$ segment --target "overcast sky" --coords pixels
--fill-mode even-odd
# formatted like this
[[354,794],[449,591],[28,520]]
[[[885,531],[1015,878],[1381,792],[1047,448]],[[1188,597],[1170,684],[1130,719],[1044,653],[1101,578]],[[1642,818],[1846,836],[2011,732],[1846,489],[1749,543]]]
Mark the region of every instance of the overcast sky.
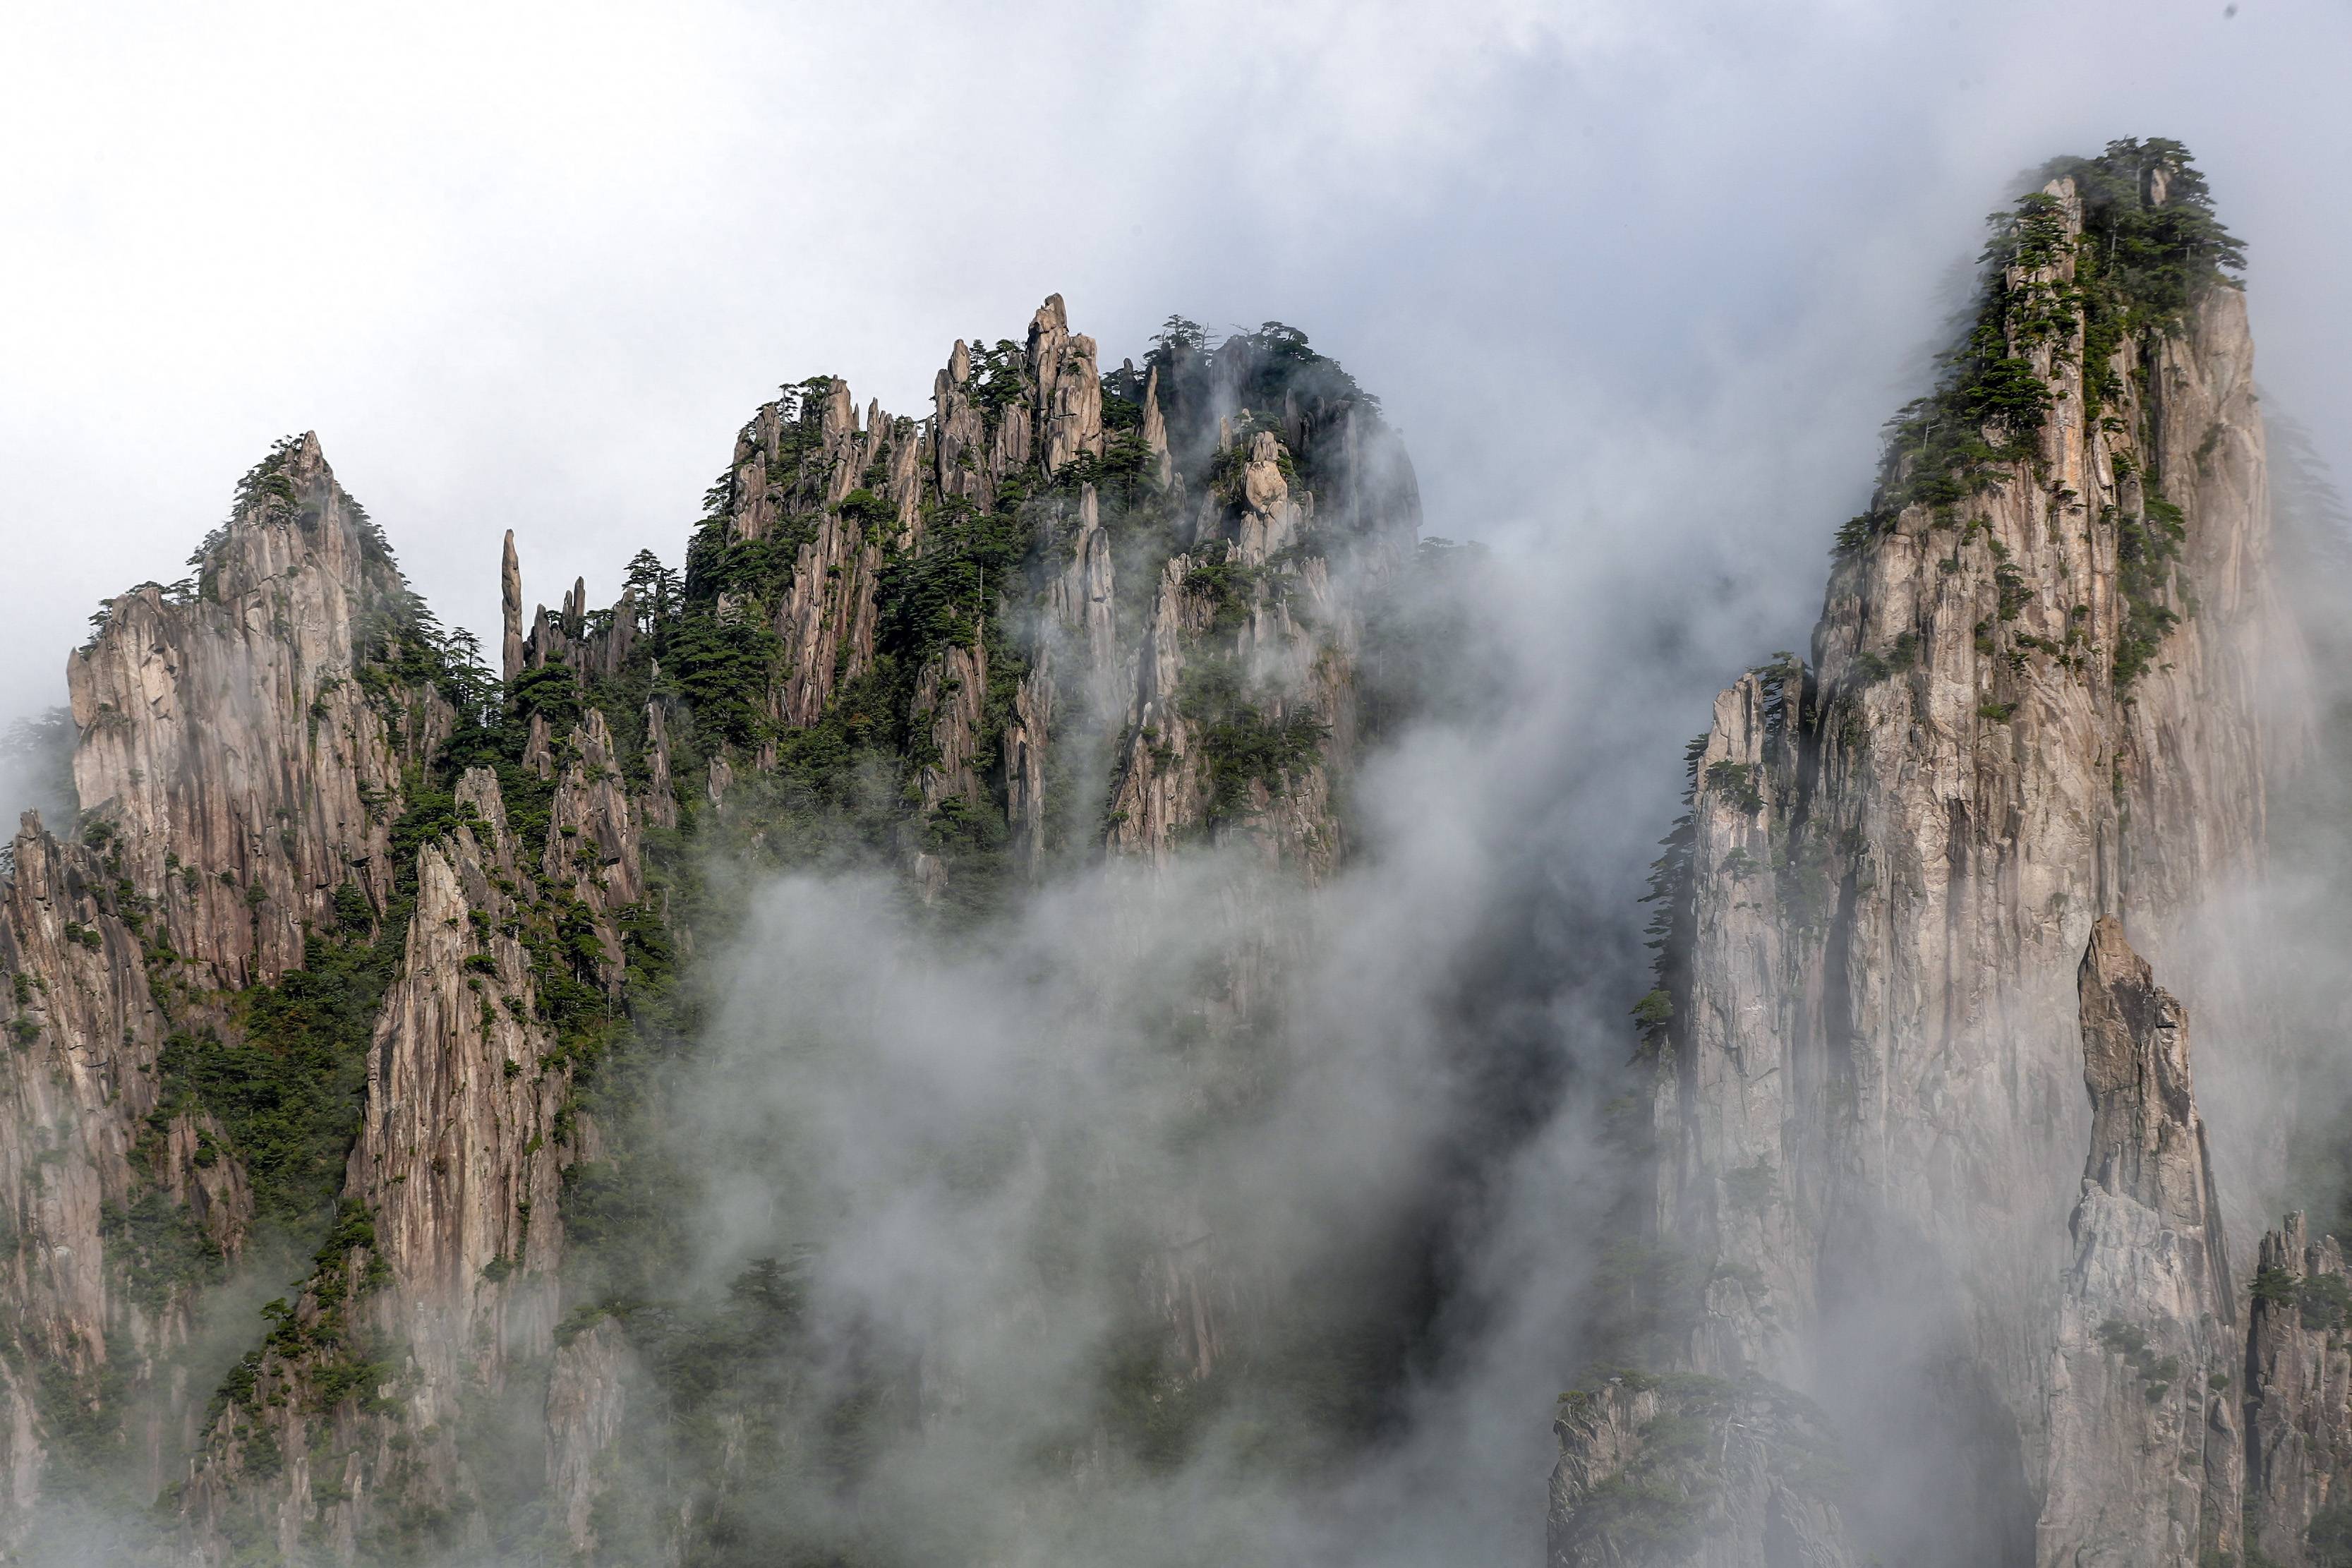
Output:
[[739,425],[779,383],[826,371],[898,412],[927,413],[929,376],[956,335],[1017,336],[1042,295],[1056,289],[1115,363],[1173,310],[1222,328],[1277,318],[1303,328],[1383,397],[1422,468],[1433,532],[1570,537],[1601,601],[1622,575],[1749,586],[1727,643],[1802,646],[1835,525],[1864,495],[1880,420],[1914,392],[1990,210],[2021,168],[2126,133],[2186,140],[2247,241],[2263,379],[2347,468],[2352,319],[2342,294],[2352,119],[2352,7],[2343,0],[2133,0],[2127,4],[1419,3],[745,5],[569,4],[158,6],[20,2],[0,12],[0,517],[11,612],[0,620],[0,720],[62,699],[62,664],[100,598],[145,578],[169,580],[274,437],[310,427],[446,620],[491,627],[500,531],[517,530],[530,598],[553,600],[576,573],[606,602],[627,556],[648,543],[672,561]]

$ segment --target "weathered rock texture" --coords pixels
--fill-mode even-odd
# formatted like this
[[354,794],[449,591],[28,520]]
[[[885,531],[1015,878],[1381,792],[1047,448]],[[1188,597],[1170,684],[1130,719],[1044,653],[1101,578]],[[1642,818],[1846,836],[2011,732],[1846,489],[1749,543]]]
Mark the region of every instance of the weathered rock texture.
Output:
[[[0,1361],[0,1549],[14,1551],[51,1482],[60,1436],[90,1416],[150,1427],[134,1449],[152,1460],[167,1440],[163,1428],[194,1418],[168,1386],[169,1357],[190,1335],[189,1280],[168,1264],[183,1251],[234,1254],[252,1217],[243,1174],[232,1162],[214,1158],[211,1121],[198,1113],[158,1119],[157,1060],[170,1024],[149,994],[141,901],[124,895],[119,856],[54,839],[29,813],[14,844],[14,873],[0,899],[0,1296],[7,1305]],[[144,1279],[132,1272],[152,1251],[157,1268]]]
[[[28,817],[0,898],[1,1019],[11,1048],[0,1083],[0,1201],[8,1215],[7,1339],[0,1344],[0,1542],[25,1538],[63,1460],[77,1495],[143,1507],[194,1449],[183,1497],[186,1559],[221,1563],[244,1551],[345,1559],[432,1512],[466,1508],[476,1488],[454,1426],[467,1401],[499,1393],[509,1361],[550,1352],[562,1246],[557,1174],[593,1134],[570,1106],[570,1068],[536,990],[567,920],[585,927],[618,983],[621,913],[642,895],[637,820],[603,713],[592,708],[558,749],[535,713],[523,772],[549,780],[544,845],[516,842],[493,774],[477,768],[453,789],[454,826],[398,864],[391,847],[406,797],[459,721],[443,690],[459,679],[375,531],[307,437],[281,444],[241,485],[231,520],[200,549],[190,583],[124,595],[68,668],[80,735],[74,764],[87,826],[79,843],[59,842]],[[408,928],[396,978],[383,998],[343,1195],[316,1272],[291,1304],[278,1303],[217,1398],[194,1351],[210,1281],[236,1269],[256,1218],[244,1147],[209,1113],[196,1053],[239,1049],[246,1015],[236,993],[309,963],[308,940],[395,907]],[[583,631],[579,592],[549,637]],[[667,797],[663,764],[635,798]],[[509,548],[505,596],[514,612],[520,587]]]
[[1838,1501],[1848,1474],[1829,1424],[1805,1400],[1757,1380],[1733,1383],[1692,1373],[1655,1379],[1618,1374],[1564,1396],[1556,1428],[1564,1458],[1551,1478],[1549,1561],[1569,1568],[1612,1568],[1632,1562],[1688,1563],[1706,1568],[1855,1568]]
[[[218,1563],[258,1538],[290,1560],[323,1546],[335,1557],[376,1556],[415,1531],[417,1519],[461,1521],[436,1532],[439,1549],[488,1553],[482,1458],[460,1442],[470,1408],[505,1394],[509,1370],[552,1353],[563,1244],[559,1176],[593,1133],[570,1109],[571,1068],[539,994],[552,926],[567,905],[604,926],[614,890],[633,889],[639,875],[626,805],[613,788],[601,717],[573,733],[542,858],[550,879],[571,878],[576,892],[560,903],[535,883],[490,771],[467,771],[454,792],[460,825],[419,850],[401,973],[383,1000],[369,1057],[364,1119],[350,1159],[341,1219],[317,1274],[248,1366],[250,1378],[217,1415],[185,1495],[191,1561]],[[555,1478],[571,1485],[578,1467],[562,1466]]]
[[[1844,531],[1809,665],[1785,655],[1726,690],[1694,755],[1692,815],[1663,865],[1667,957],[1647,1016],[1658,1063],[1656,1232],[1695,1283],[1662,1297],[1657,1316],[1673,1363],[1719,1375],[1763,1374],[1816,1396],[1876,1472],[1855,1517],[1868,1550],[1917,1563],[2026,1562],[2053,1476],[2048,1390],[2086,1121],[2073,974],[2100,915],[2121,914],[2163,964],[2199,976],[2210,1035],[2252,1052],[2263,1039],[2243,985],[2187,940],[2204,899],[2262,865],[2269,771],[2291,748],[2257,689],[2291,669],[2296,645],[2273,583],[2263,440],[2242,296],[2217,280],[2191,289],[2177,320],[2120,332],[2118,294],[2094,277],[2082,175],[2067,174],[2022,204],[1989,284],[1981,333],[1945,392],[1899,423],[1874,509]],[[1988,413],[1989,388],[2031,384],[2047,405],[2032,416]]]
[[521,625],[522,585],[513,531],[509,529],[505,534],[501,569],[502,679],[512,682],[526,667],[527,661]]
[[[1344,847],[1331,786],[1358,747],[1355,684],[1365,591],[1410,562],[1419,501],[1402,450],[1349,377],[1286,327],[1209,347],[1186,333],[1108,376],[1054,296],[1020,342],[957,343],[922,422],[858,406],[836,376],[789,385],[744,428],[680,574],[641,553],[611,609],[591,609],[585,581],[528,616],[516,538],[502,541],[498,674],[433,624],[310,436],[284,442],[247,477],[186,584],[124,595],[70,667],[83,818],[61,839],[28,821],[0,900],[0,1552],[34,1541],[58,1474],[166,1527],[152,1556],[177,1562],[686,1561],[785,1462],[753,1440],[780,1391],[677,1386],[673,1361],[640,1354],[640,1299],[678,1282],[631,1277],[629,1256],[675,1243],[626,1215],[628,1246],[575,1268],[574,1180],[612,1191],[623,1150],[589,1103],[596,1065],[631,1048],[697,939],[693,911],[732,908],[693,839],[781,865],[880,854],[944,914],[1108,854],[1165,868],[1184,843],[1237,843],[1248,876],[1321,877]],[[1252,1282],[1173,1193],[1160,1240],[1141,1247],[1136,1310],[1166,1341],[1162,1386],[1180,1394],[1232,1359]],[[1187,1003],[1189,1022],[1234,1038],[1263,1016],[1283,949],[1252,935],[1248,879],[1228,889],[1223,978]],[[789,1336],[795,1311],[789,1270],[767,1259],[735,1309]],[[247,1258],[266,1241],[274,1279],[302,1280],[253,1318]],[[673,1474],[680,1398],[714,1402],[691,1419],[703,1468]]]
[[305,924],[324,922],[338,888],[355,879],[381,904],[391,893],[388,827],[401,809],[402,766],[425,758],[447,733],[453,718],[437,693],[385,678],[385,661],[411,632],[412,601],[372,524],[330,473],[315,437],[308,435],[278,449],[242,485],[231,521],[197,552],[195,579],[175,593],[149,584],[113,601],[92,643],[68,662],[74,716],[81,733],[73,765],[80,802],[115,829],[129,881],[154,903],[153,917],[194,984],[233,988],[300,965]]
[[2330,1560],[2352,1540],[2352,1340],[2347,1340],[2347,1316],[2352,1316],[2352,1279],[2336,1238],[2310,1237],[2304,1215],[2297,1213],[2263,1238],[2252,1286],[2244,1367],[2246,1456],[2244,1483],[2245,1560],[2296,1568]]
[[552,1296],[528,1285],[552,1273],[562,1255],[556,1175],[573,1154],[571,1131],[561,1120],[571,1072],[538,1014],[531,954],[522,940],[522,911],[535,894],[522,876],[494,780],[478,769],[466,775],[457,796],[478,822],[420,851],[417,892],[403,976],[384,1003],[371,1055],[367,1112],[345,1189],[374,1216],[375,1252],[391,1268],[387,1312],[406,1317],[391,1330],[415,1348],[425,1384],[414,1405],[424,1425],[454,1413],[458,1367],[488,1374],[507,1353],[544,1352]]
[[2126,942],[2121,923],[2110,916],[2096,921],[2079,972],[2084,1070],[2094,1114],[2090,1152],[2071,1227],[2076,1256],[2063,1284],[2050,1387],[2050,1481],[2037,1532],[2037,1561],[2045,1565],[2195,1564],[2238,1554],[2243,1445],[2237,1409],[2241,1337],[2206,1132],[2194,1101],[2187,1016]]
[[404,774],[448,735],[454,713],[412,658],[432,636],[371,521],[336,483],[311,436],[283,441],[240,485],[230,520],[201,545],[187,583],[138,588],[115,600],[68,670],[79,737],[72,765],[84,812],[69,843],[26,819],[0,900],[0,960],[9,1052],[0,1066],[0,1208],[7,1221],[6,1335],[0,1342],[0,1543],[24,1540],[42,1500],[62,1484],[76,1500],[149,1500],[198,1436],[214,1376],[201,1344],[205,1287],[240,1263],[257,1216],[246,1156],[193,1086],[196,1053],[237,1047],[245,1023],[236,992],[304,963],[306,932],[336,928],[354,894],[364,910],[391,896],[390,826],[402,808]]
[[[1260,430],[1244,448],[1227,440],[1217,454],[1223,480],[1210,489],[1195,518],[1193,546],[1163,563],[1133,663],[1136,673],[1125,726],[1126,754],[1113,791],[1109,843],[1164,867],[1187,837],[1211,823],[1240,823],[1270,860],[1326,874],[1338,857],[1337,824],[1329,813],[1329,758],[1351,754],[1355,742],[1354,666],[1360,640],[1360,611],[1344,591],[1336,591],[1327,559],[1291,551],[1315,498],[1294,500],[1282,472],[1290,456],[1270,431]],[[1244,775],[1234,752],[1244,746],[1259,769]]]
[[[790,388],[746,426],[689,567],[688,594],[713,587],[720,613],[769,624],[782,648],[765,710],[785,731],[812,727],[907,634],[882,624],[887,574],[925,595],[946,642],[915,626],[919,679],[907,700],[924,751],[919,794],[926,813],[995,818],[1026,875],[1092,841],[1162,866],[1185,838],[1245,832],[1275,860],[1328,871],[1339,848],[1327,771],[1356,745],[1351,670],[1361,632],[1356,578],[1397,569],[1417,529],[1418,498],[1401,452],[1349,386],[1308,395],[1287,384],[1253,406],[1253,388],[1287,374],[1274,351],[1295,348],[1236,338],[1212,355],[1179,343],[1161,365],[1100,377],[1093,340],[1071,332],[1058,295],[1037,311],[1024,346],[957,347],[936,380],[934,416],[921,426],[869,408],[862,424],[845,384],[826,376]],[[951,823],[916,847],[918,876],[934,895],[949,882],[959,827]],[[1025,569],[991,568],[984,531],[1012,525],[1035,538]],[[1108,808],[1066,799],[1076,781],[1108,765],[1116,771]],[[1116,436],[1105,426],[1105,386],[1140,404],[1140,423]],[[1121,552],[1105,518],[1106,493],[1136,543]],[[1174,550],[1150,552],[1146,519],[1173,535]],[[748,749],[762,769],[777,765],[774,746]],[[1331,481],[1320,495],[1300,480],[1309,470]],[[1233,435],[1234,414],[1255,422],[1245,437]]]
[[610,1491],[627,1485],[631,1478],[619,1472],[613,1458],[628,1411],[627,1380],[632,1360],[625,1335],[610,1320],[600,1321],[554,1350],[546,1399],[548,1489],[556,1500],[562,1542],[576,1561],[598,1561],[603,1545],[596,1520],[596,1502]]

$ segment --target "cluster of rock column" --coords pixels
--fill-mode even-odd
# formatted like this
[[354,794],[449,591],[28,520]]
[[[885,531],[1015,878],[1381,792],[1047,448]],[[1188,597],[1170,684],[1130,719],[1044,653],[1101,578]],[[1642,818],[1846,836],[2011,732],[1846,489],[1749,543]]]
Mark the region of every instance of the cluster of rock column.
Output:
[[[546,999],[554,949],[603,953],[593,978],[617,1010],[648,891],[645,840],[703,810],[672,776],[672,733],[692,717],[656,671],[641,727],[595,707],[599,685],[643,667],[639,639],[671,601],[590,609],[584,582],[528,615],[516,536],[502,541],[499,670],[510,691],[565,673],[583,716],[552,726],[534,701],[519,763],[545,836],[519,834],[493,771],[435,771],[478,677],[460,668],[413,686],[393,673],[449,658],[372,524],[305,435],[257,467],[187,584],[126,594],[70,667],[83,821],[58,837],[28,819],[0,898],[0,1018],[11,1060],[0,1079],[0,1552],[19,1539],[49,1488],[60,1422],[55,1368],[100,1426],[138,1403],[153,1491],[173,1486],[182,1561],[222,1565],[256,1552],[350,1562],[404,1518],[455,1519],[461,1545],[484,1550],[481,1458],[460,1436],[485,1399],[509,1407],[547,1370],[541,1438],[551,1517],[572,1554],[592,1553],[635,1375],[625,1336],[608,1322],[562,1336],[565,1168],[601,1157]],[[1277,408],[1247,405],[1245,340],[1216,357],[1180,354],[1175,378],[1117,372],[1121,407],[1056,295],[1035,314],[1024,347],[954,348],[923,422],[857,408],[837,377],[793,386],[744,426],[719,501],[728,547],[789,540],[790,577],[768,603],[720,602],[718,616],[761,616],[783,649],[763,704],[782,729],[816,725],[875,666],[886,573],[1002,502],[1039,531],[1027,579],[976,584],[971,642],[933,650],[911,680],[909,812],[1003,812],[1015,866],[1041,878],[1051,838],[1160,867],[1213,826],[1247,837],[1272,864],[1319,877],[1339,854],[1329,779],[1351,752],[1361,582],[1395,568],[1418,528],[1418,500],[1402,448],[1370,413],[1285,394]],[[219,1390],[164,1375],[198,1330],[204,1284],[236,1270],[255,1223],[254,1188],[226,1134],[203,1110],[160,1100],[166,1041],[238,1047],[240,992],[297,971],[318,938],[366,941],[397,898],[413,900],[369,1043],[364,1108],[316,1269],[269,1312]],[[1138,1287],[1166,1315],[1187,1376],[1209,1377],[1232,1342],[1234,1284],[1198,1225],[1173,1224]],[[1285,770],[1216,795],[1215,732],[1191,699],[1187,672],[1230,671],[1247,722],[1297,727]],[[734,782],[777,765],[776,746],[715,750],[698,734],[708,808],[723,816]],[[205,1237],[210,1268],[155,1289],[154,1225]],[[436,823],[425,840],[396,856],[394,828],[413,804]],[[997,647],[1027,663],[1010,694],[991,691]],[[1097,797],[1055,816],[1052,792],[1076,778]],[[941,873],[917,853],[908,874],[936,896]],[[1159,588],[1121,605],[1121,575]],[[1330,476],[1320,499],[1296,476]]]

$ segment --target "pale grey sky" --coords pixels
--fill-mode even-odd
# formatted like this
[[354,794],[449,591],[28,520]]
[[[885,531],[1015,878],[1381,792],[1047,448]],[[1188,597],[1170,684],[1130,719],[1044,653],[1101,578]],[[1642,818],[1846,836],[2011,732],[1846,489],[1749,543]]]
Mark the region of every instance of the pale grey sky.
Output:
[[272,437],[310,427],[446,620],[494,621],[499,535],[518,531],[530,597],[552,599],[579,573],[601,601],[642,544],[673,559],[741,419],[781,381],[833,371],[897,411],[925,412],[929,375],[955,335],[1014,335],[1050,289],[1114,359],[1174,310],[1220,327],[1277,317],[1302,327],[1384,397],[1423,470],[1433,532],[1573,534],[1601,606],[1635,577],[1659,594],[1730,576],[1752,580],[1727,645],[1796,644],[1811,620],[1828,535],[1866,489],[1879,422],[1916,386],[1985,213],[2021,167],[2128,133],[2188,141],[2248,241],[2263,379],[2347,468],[2352,325],[2340,286],[2352,154],[2352,8],[2340,0],[1935,4],[1313,0],[1274,8],[1221,1],[1193,5],[16,5],[0,23],[0,511],[13,612],[0,621],[0,719],[61,699],[63,659],[100,598],[148,577],[168,581]]

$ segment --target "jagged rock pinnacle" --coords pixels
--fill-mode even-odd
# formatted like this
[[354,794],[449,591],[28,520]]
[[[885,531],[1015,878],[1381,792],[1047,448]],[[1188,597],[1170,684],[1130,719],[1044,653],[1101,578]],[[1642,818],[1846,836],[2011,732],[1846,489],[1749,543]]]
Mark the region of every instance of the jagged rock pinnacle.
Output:
[[1148,373],[1142,406],[1141,427],[1142,437],[1153,457],[1158,481],[1164,487],[1171,482],[1173,473],[1172,458],[1170,450],[1165,419],[1159,402],[1159,368],[1155,363]]
[[502,637],[502,677],[510,683],[523,668],[524,657],[521,581],[513,530],[505,532],[501,574]]
[[2095,1122],[2079,1200],[2069,1225],[2076,1256],[2064,1281],[2049,1391],[2051,1486],[2037,1530],[2037,1561],[2045,1568],[2196,1564],[2234,1559],[2239,1550],[2242,1454],[2232,1370],[2238,1358],[2233,1296],[2202,1121],[2194,1104],[2187,1014],[2126,941],[2122,923],[2110,915],[2095,921],[2078,974],[2081,1041]]

